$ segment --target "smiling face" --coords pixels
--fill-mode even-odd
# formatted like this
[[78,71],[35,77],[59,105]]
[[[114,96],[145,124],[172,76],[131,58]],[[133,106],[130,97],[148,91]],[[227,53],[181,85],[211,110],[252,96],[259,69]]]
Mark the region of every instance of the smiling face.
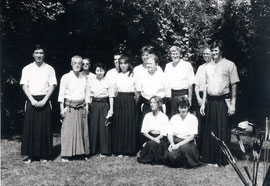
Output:
[[33,57],[36,63],[39,64],[43,63],[44,57],[45,57],[44,52],[44,50],[42,49],[38,49],[33,52]]
[[145,64],[146,65],[149,54],[148,52],[145,52],[141,54],[141,58],[143,62],[143,64]]
[[212,53],[210,49],[208,48],[206,48],[203,52],[203,56],[204,60],[208,63],[209,62],[212,60]]
[[96,75],[98,79],[102,79],[104,76],[105,72],[103,68],[99,67],[97,67],[95,71]]
[[222,56],[222,52],[219,47],[216,47],[212,49],[212,51],[213,59],[216,60],[220,59]]
[[114,63],[116,68],[119,68],[119,58],[122,56],[118,55],[114,55]]
[[152,111],[158,111],[159,110],[159,106],[160,106],[156,99],[152,98],[150,101],[150,107]]
[[186,106],[184,107],[180,107],[179,105],[178,110],[179,112],[181,117],[185,117],[187,114],[189,109],[190,108]]
[[124,59],[120,59],[119,63],[120,65],[121,70],[123,73],[127,72],[129,67],[129,63],[126,63],[128,62]]
[[74,58],[73,60],[72,58],[71,67],[72,65],[72,70],[76,73],[80,72],[82,65],[82,60],[79,58]]
[[174,62],[178,62],[180,59],[180,52],[176,50],[175,50],[171,52],[171,57],[173,61]]

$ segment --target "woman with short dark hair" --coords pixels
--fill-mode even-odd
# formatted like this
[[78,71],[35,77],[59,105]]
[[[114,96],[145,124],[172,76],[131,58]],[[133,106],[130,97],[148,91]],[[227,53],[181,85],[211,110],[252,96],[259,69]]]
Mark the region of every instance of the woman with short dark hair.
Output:
[[170,143],[169,147],[165,154],[164,159],[165,164],[169,166],[176,167],[194,167],[202,165],[202,163],[199,159],[199,153],[194,142],[194,140],[198,132],[198,121],[196,117],[188,112],[190,105],[189,100],[185,97],[181,97],[177,103],[178,113],[173,116],[170,121],[168,132],[168,139]]

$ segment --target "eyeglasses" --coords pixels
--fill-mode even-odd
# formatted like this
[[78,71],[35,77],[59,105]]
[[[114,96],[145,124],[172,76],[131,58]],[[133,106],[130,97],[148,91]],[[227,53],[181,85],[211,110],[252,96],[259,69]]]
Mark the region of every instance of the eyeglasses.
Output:
[[81,63],[84,65],[89,65],[89,63]]

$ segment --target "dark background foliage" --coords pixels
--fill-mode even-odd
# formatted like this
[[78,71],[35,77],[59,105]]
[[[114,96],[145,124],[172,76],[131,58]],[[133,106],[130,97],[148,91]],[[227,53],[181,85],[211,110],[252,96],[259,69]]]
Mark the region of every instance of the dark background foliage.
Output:
[[[195,71],[197,67],[203,63],[201,53],[203,46],[213,39],[222,39],[226,46],[225,56],[237,65],[241,81],[238,87],[238,112],[237,116],[241,119],[249,119],[257,124],[261,124],[270,111],[270,78],[269,74],[270,64],[270,0],[209,0],[205,1],[195,0],[135,0],[131,1],[125,0],[36,0],[29,1],[22,0],[2,0],[1,5],[1,85],[2,135],[21,133],[24,101],[25,97],[19,85],[22,68],[32,61],[33,44],[40,43],[46,47],[46,57],[45,61],[54,67],[56,71],[58,82],[63,74],[70,70],[70,58],[76,54],[90,58],[93,62],[100,61],[105,62],[109,68],[113,66],[113,53],[120,48],[133,56],[134,65],[140,63],[139,50],[143,45],[152,44],[160,58],[160,64],[163,68],[169,59],[168,48],[173,44],[181,46],[183,57],[192,63]],[[58,88],[56,89],[52,97],[54,107],[55,131],[60,128],[57,99]]]

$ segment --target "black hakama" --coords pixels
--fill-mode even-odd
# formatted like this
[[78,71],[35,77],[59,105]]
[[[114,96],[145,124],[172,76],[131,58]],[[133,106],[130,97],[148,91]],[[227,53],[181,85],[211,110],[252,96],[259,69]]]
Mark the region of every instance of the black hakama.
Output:
[[112,140],[112,152],[117,155],[135,155],[136,153],[136,136],[137,122],[136,105],[134,97],[134,93],[118,93],[118,94],[115,99],[114,106],[114,115],[112,124],[111,128]]
[[[159,144],[156,142],[152,140],[147,141],[139,154],[139,157],[137,157],[137,161],[140,163],[149,164],[162,164],[163,159],[165,152],[168,147],[168,142],[166,137],[162,137],[164,138],[160,139],[160,143]],[[149,134],[152,135],[153,137],[157,137],[159,135]]]
[[[26,110],[25,114],[23,131],[21,151],[21,155],[25,155],[26,156],[42,158],[46,159],[51,155],[52,151],[52,145],[51,122],[51,109],[50,104],[47,100],[47,103],[42,107],[36,107],[32,106],[30,101],[28,100],[26,104]],[[46,96],[33,96],[34,100],[40,101]]]
[[228,109],[227,105],[225,101],[225,96],[209,96],[208,94],[208,98],[207,96],[208,101],[206,105],[206,110],[205,127],[203,132],[202,147],[202,159],[205,163],[218,164],[219,166],[223,166],[227,164],[229,164],[228,163],[220,148],[218,146],[216,140],[211,136],[211,132],[212,130],[214,134],[228,145],[230,145],[231,137],[231,125],[228,119]]
[[90,152],[92,155],[100,153],[103,155],[111,155],[111,143],[110,124],[109,126],[105,126],[105,122],[108,111],[110,106],[109,105],[109,98],[93,98],[93,100],[91,104],[90,105],[90,111],[88,121],[89,119],[89,125],[90,145]]
[[[200,160],[199,153],[193,140],[181,146],[176,150],[169,152],[168,149],[166,151],[164,157],[164,164],[172,167],[181,167],[190,168],[199,166],[203,164]],[[182,139],[175,137],[174,138],[174,143],[177,143],[182,141],[184,139]]]
[[[205,126],[205,116],[202,116],[200,112],[200,107],[198,103],[196,103],[196,116],[198,120],[198,134],[196,140],[198,150],[201,156],[202,152],[202,147],[203,133]],[[199,93],[201,97],[203,96],[203,92],[201,90]]]

